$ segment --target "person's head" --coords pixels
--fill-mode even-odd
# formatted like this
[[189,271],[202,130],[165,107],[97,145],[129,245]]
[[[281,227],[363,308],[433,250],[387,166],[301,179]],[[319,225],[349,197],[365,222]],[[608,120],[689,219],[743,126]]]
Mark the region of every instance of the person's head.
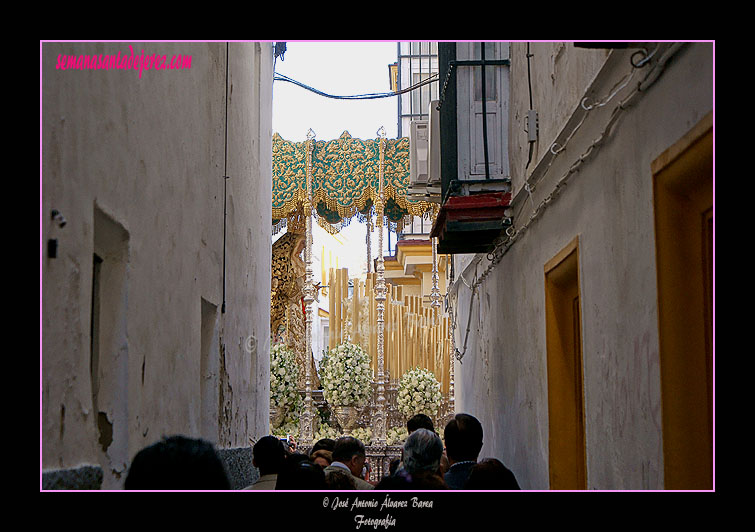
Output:
[[420,428],[424,428],[434,432],[434,426],[431,418],[425,414],[420,414],[415,415],[407,421],[407,430],[409,434],[413,433],[415,431]]
[[275,490],[326,490],[325,475],[322,468],[310,461],[304,455],[304,459],[294,459],[289,461],[277,477]]
[[226,471],[213,445],[207,441],[180,436],[171,436],[140,450],[131,463],[124,485],[125,490],[229,490],[230,486]]
[[500,490],[519,489],[518,484],[513,474],[504,465],[501,461],[495,458],[487,458],[474,465],[463,489],[474,490]]
[[324,468],[330,465],[333,461],[332,456],[332,452],[324,449],[319,449],[312,453],[310,456],[311,461],[316,464],[320,465]]
[[451,463],[459,462],[463,461],[476,460],[483,446],[483,431],[482,426],[476,418],[468,414],[461,413],[456,415],[446,426],[444,432],[444,437],[447,455]]
[[325,478],[326,489],[331,490],[356,490],[357,487],[353,476],[348,474],[345,470],[338,468],[328,473]]
[[337,439],[334,448],[332,455],[333,461],[337,461],[346,465],[353,474],[358,477],[362,474],[362,470],[366,460],[366,452],[364,444],[359,440],[351,436],[344,436]]
[[433,431],[423,428],[419,428],[410,434],[406,439],[403,450],[403,458],[404,468],[411,474],[422,472],[428,472],[437,473],[439,468],[440,461],[443,451],[443,444],[439,436]]
[[278,473],[283,466],[286,456],[286,451],[284,446],[280,439],[274,436],[263,436],[253,447],[253,465],[259,469],[260,475],[264,475]]
[[332,452],[334,448],[335,444],[335,440],[330,438],[324,438],[319,440],[313,445],[310,451],[310,455],[317,451],[321,449],[327,450]]

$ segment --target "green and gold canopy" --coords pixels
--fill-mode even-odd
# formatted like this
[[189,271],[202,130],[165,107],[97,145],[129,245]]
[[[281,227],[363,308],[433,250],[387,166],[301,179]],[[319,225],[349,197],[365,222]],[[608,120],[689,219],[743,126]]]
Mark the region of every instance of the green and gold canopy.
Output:
[[[354,217],[364,219],[370,215],[379,192],[380,139],[361,140],[353,138],[345,131],[338,139],[327,141],[315,141],[312,154],[312,191],[313,211],[319,224],[331,233],[337,232]],[[299,217],[306,198],[306,157],[307,141],[295,143],[286,141],[277,132],[273,137],[272,164],[272,212],[274,233],[285,226],[287,220]],[[384,191],[386,223],[400,224],[406,215],[422,216],[432,211],[435,204],[423,201],[412,201],[406,197],[409,181],[409,138],[402,138],[385,140],[383,187]]]

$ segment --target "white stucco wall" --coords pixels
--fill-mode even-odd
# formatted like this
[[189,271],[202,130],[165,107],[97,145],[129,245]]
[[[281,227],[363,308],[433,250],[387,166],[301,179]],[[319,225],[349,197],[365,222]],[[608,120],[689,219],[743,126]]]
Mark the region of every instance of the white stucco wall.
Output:
[[[566,187],[510,249],[480,287],[471,305],[472,318],[467,350],[461,363],[455,362],[456,412],[470,412],[482,421],[486,435],[482,455],[500,458],[516,474],[522,489],[548,489],[548,411],[544,301],[544,265],[578,235],[579,239],[579,274],[581,289],[587,477],[588,489],[663,489],[663,466],[658,349],[658,330],[651,162],[713,110],[713,45],[702,43],[685,45],[669,62],[657,82],[624,112],[607,139],[575,173]],[[568,45],[561,53],[568,70],[557,69],[551,82],[554,44],[532,43],[534,107],[540,111],[541,143],[526,175],[530,175],[549,146],[564,129],[571,116],[562,112],[563,108],[573,111],[580,98],[564,100],[560,75],[569,78],[570,96],[585,95],[590,88],[598,96],[607,95],[631,68],[629,58],[635,50],[616,50],[605,64],[595,59],[606,52],[577,50]],[[556,158],[532,199],[536,206],[600,133],[619,99],[589,115],[565,152]],[[529,105],[525,62],[526,43],[513,43],[512,48],[512,131],[520,130]],[[512,177],[517,192],[522,190],[527,160],[526,135],[511,135]],[[463,282],[455,285],[458,303],[456,333],[456,347],[463,349],[471,292]],[[475,261],[479,258],[478,275],[489,264],[485,257],[459,257],[456,266],[469,284],[475,282]],[[515,208],[524,206],[516,223],[523,224],[533,210],[524,192],[516,197]],[[645,71],[637,72],[637,82],[645,76]]]
[[[137,451],[166,435],[177,433],[211,439],[220,447],[242,446],[267,432],[270,256],[272,51],[270,43],[230,43],[226,142],[226,43],[157,43],[45,43],[42,47],[42,118],[41,237],[42,313],[41,393],[42,465],[44,470],[72,468],[82,464],[101,464],[105,475],[102,488],[120,488],[127,463]],[[93,411],[90,371],[90,327],[94,241],[95,213],[124,234],[125,270],[117,355],[101,352],[102,379],[109,382],[113,367],[122,368],[116,390],[103,391],[117,407],[104,407],[115,434],[105,454],[97,436],[97,412]],[[191,55],[191,69],[142,71],[119,69],[100,70],[56,69],[59,55],[131,54]],[[217,381],[219,427],[214,439],[202,426],[201,384],[207,378]],[[202,300],[206,309],[217,311],[212,347],[214,375],[201,375]],[[58,258],[48,258],[45,248],[48,239],[58,239]],[[51,210],[60,210],[68,223],[58,228],[48,217]],[[224,276],[226,312],[222,312]]]

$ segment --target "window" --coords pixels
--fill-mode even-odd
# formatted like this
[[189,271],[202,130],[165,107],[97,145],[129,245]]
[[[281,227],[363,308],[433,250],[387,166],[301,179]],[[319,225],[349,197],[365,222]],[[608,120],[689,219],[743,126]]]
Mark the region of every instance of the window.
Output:
[[401,233],[399,238],[403,239],[409,237],[415,237],[419,235],[428,236],[432,227],[432,221],[422,216],[406,216],[411,219],[408,220]]
[[[485,90],[486,102],[498,100],[497,88],[498,88],[496,72],[496,66],[487,66],[485,69],[485,79],[486,77]],[[474,102],[482,102],[482,69],[478,67],[472,69],[474,80]],[[486,60],[497,58],[496,43],[485,42],[485,56]],[[481,59],[481,43],[474,43],[473,48],[473,59]]]
[[[429,118],[429,108],[430,102],[438,97],[437,82],[432,82],[410,92],[412,96],[411,105],[411,116],[417,120]],[[421,73],[413,73],[412,78],[412,86],[430,78],[431,74],[427,72]]]
[[437,50],[438,42],[410,42],[410,51],[412,55],[437,55]]
[[[397,68],[399,89],[404,89],[427,79],[438,72],[438,42],[403,42],[399,44],[398,64]],[[420,88],[401,95],[398,99],[398,137],[407,136],[409,131],[411,121],[427,119],[430,102],[438,97],[439,81],[435,81]]]
[[[509,178],[508,157],[508,103],[509,69],[508,65],[495,65],[485,67],[485,125],[483,121],[482,70],[481,66],[461,65],[456,67],[457,107],[458,180],[505,179]],[[481,43],[456,43],[456,61],[479,61],[481,57]],[[485,47],[485,60],[509,60],[509,44],[504,42],[486,42]],[[487,149],[488,168],[486,172],[485,155],[486,143]]]

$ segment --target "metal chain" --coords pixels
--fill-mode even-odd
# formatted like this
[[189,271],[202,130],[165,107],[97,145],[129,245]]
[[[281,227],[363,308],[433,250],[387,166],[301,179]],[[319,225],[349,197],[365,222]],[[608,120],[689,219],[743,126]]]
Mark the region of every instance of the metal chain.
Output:
[[444,103],[446,92],[449,82],[452,73],[456,65],[450,63],[448,68],[441,93],[439,99],[437,110],[440,110],[443,103]]

